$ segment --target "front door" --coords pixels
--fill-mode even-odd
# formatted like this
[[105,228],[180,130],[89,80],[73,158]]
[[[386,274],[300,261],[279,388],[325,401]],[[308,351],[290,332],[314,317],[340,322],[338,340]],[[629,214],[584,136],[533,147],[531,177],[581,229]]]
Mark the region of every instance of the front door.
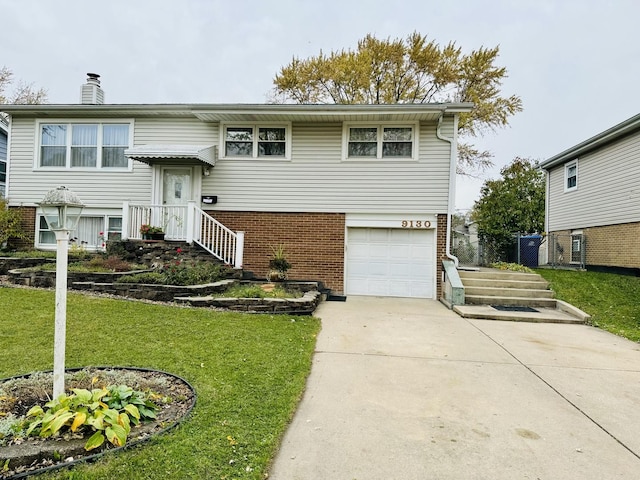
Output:
[[187,202],[192,199],[192,170],[189,168],[164,168],[162,178],[162,201],[164,208],[164,214],[163,225],[167,239],[183,239],[185,234],[184,230],[186,227],[186,210]]

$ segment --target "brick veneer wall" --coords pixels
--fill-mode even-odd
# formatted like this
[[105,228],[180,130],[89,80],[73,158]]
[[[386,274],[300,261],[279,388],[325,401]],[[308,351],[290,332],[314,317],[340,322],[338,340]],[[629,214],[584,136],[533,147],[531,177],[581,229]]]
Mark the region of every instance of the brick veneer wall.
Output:
[[584,233],[586,237],[586,265],[616,266],[630,268],[640,268],[640,222],[622,224],[598,227],[592,227],[584,229]]
[[441,298],[442,292],[442,282],[443,272],[442,259],[446,259],[446,235],[448,226],[447,223],[447,214],[437,214],[437,228],[436,251],[437,272],[436,279],[436,297],[437,299]]
[[268,264],[271,257],[271,246],[285,244],[287,258],[293,266],[289,271],[289,278],[297,280],[309,280],[322,281],[324,285],[337,293],[344,292],[344,266],[345,215],[341,213],[293,213],[259,212],[237,212],[207,211],[210,215],[232,230],[245,232],[243,268],[252,272],[259,277],[265,277],[268,270]]
[[[586,265],[631,268],[640,268],[640,222],[605,226],[582,228],[586,241]],[[570,255],[571,247],[569,241],[571,230],[550,232],[553,233],[566,235],[565,255]]]
[[10,239],[9,244],[10,248],[23,249],[31,249],[35,246],[36,207],[9,207],[20,211],[21,217],[21,225],[22,231],[28,236],[23,239]]

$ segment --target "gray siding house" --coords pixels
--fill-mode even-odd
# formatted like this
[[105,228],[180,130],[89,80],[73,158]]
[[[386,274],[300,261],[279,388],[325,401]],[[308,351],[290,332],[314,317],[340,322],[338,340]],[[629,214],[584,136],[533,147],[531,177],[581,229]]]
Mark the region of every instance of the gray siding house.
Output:
[[147,223],[162,227],[168,241],[197,243],[225,262],[265,276],[272,246],[284,244],[292,266],[290,278],[320,280],[335,293],[436,298],[440,290],[441,260],[448,255],[448,220],[453,209],[458,115],[471,110],[468,103],[374,105],[106,104],[98,76],[91,74],[82,89],[81,105],[15,105],[3,107],[9,116],[10,164],[7,193],[10,206],[22,209],[26,230],[32,233],[31,247],[54,248],[55,241],[37,205],[47,191],[62,184],[75,192],[86,206],[77,231],[72,234],[88,248],[101,249],[103,239],[141,239],[140,226]]
[[640,272],[640,118],[639,114],[542,162],[541,166],[547,173],[546,216],[546,231],[565,239],[560,246],[569,263],[578,263],[582,260],[588,269],[628,270],[632,273]]

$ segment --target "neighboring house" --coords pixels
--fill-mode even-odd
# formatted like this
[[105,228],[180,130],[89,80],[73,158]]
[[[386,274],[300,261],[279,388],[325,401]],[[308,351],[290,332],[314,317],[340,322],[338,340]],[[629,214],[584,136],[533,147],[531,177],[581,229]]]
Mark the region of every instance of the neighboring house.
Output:
[[200,243],[219,257],[263,277],[267,274],[271,246],[284,244],[291,264],[290,278],[321,281],[335,293],[436,298],[440,288],[441,260],[448,255],[448,217],[453,210],[458,115],[471,110],[471,104],[320,105],[176,104],[102,105],[103,94],[97,75],[91,74],[82,89],[81,105],[14,105],[4,108],[11,118],[9,132],[11,169],[8,181],[9,205],[22,209],[25,228],[33,233],[33,247],[53,249],[55,241],[37,205],[47,191],[62,184],[75,192],[86,205],[78,229],[72,235],[89,248],[100,247],[103,238],[140,238],[139,226],[144,222],[164,227],[168,240]]
[[584,263],[588,269],[627,270],[632,273],[640,272],[640,118],[639,114],[541,163],[541,167],[547,172],[546,217],[546,231],[555,235],[556,240],[549,248],[550,260],[561,255],[568,264]]
[[6,193],[7,160],[7,149],[8,127],[4,122],[4,118],[0,114],[0,197],[4,197]]

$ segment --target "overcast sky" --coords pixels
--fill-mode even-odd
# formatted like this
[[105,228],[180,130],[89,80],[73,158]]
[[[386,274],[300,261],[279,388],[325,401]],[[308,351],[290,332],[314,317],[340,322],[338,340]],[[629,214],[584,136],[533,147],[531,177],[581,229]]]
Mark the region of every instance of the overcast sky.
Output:
[[[500,46],[499,65],[506,67],[510,75],[503,85],[503,94],[521,96],[525,110],[511,119],[509,128],[486,136],[475,144],[495,153],[495,166],[484,178],[498,178],[500,168],[517,156],[544,160],[640,112],[640,0],[355,0],[107,0],[0,0],[0,64],[12,70],[16,78],[47,89],[50,103],[78,103],[80,87],[89,71],[100,74],[107,103],[265,103],[275,73],[295,56],[304,57],[355,46],[368,32],[380,38],[404,37],[415,30],[442,44],[455,41],[466,53],[476,48]],[[482,181],[462,178],[458,180],[456,207],[468,210],[477,198]]]

